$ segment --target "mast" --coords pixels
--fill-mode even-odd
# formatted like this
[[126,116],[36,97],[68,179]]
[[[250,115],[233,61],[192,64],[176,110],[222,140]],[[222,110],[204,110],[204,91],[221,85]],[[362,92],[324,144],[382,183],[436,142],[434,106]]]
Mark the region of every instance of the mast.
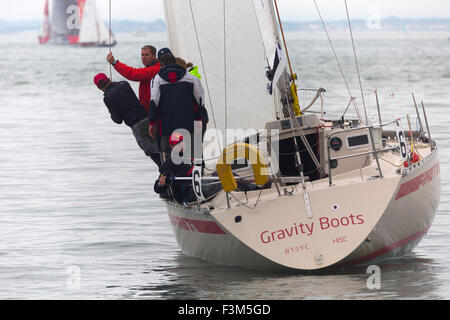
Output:
[[274,4],[272,0],[253,0],[254,10],[258,21],[261,40],[264,45],[268,68],[266,75],[270,82],[267,87],[269,94],[273,95],[277,118],[279,118],[280,110],[284,118],[289,118],[292,109],[291,104],[291,86],[290,88],[291,77],[288,73],[288,61],[281,45],[279,26],[276,16]]
[[297,91],[297,87],[295,81],[297,78],[296,74],[293,73],[292,65],[290,59],[288,51],[287,43],[286,42],[283,28],[278,8],[277,0],[274,0],[274,2],[278,19],[279,23],[286,54],[290,72],[291,80],[292,81],[291,86],[290,92],[292,100],[292,109],[296,117],[302,115],[299,105],[299,101]]

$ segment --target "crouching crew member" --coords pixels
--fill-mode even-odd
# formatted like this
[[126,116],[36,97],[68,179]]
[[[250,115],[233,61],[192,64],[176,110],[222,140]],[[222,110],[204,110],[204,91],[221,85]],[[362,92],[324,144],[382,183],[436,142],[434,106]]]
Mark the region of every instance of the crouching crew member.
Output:
[[154,187],[154,191],[162,196],[163,195],[169,195],[169,198],[173,197],[178,203],[188,203],[196,201],[196,198],[192,188],[192,180],[176,180],[175,177],[191,177],[194,165],[186,163],[189,161],[175,161],[174,157],[178,156],[183,159],[184,144],[182,135],[178,133],[173,133],[169,138],[168,142],[171,150],[177,146],[176,149],[178,154],[173,154],[172,151],[163,164],[160,171],[161,173],[159,177],[155,182]]
[[123,122],[132,129],[133,134],[139,146],[144,152],[148,156],[152,159],[159,168],[161,167],[161,161],[157,145],[154,139],[150,137],[148,127],[148,113],[142,106],[133,90],[128,82],[124,81],[116,82],[112,82],[103,72],[95,76],[94,81],[95,85],[102,91],[104,92],[104,102],[110,112],[111,118],[115,123],[120,124]]

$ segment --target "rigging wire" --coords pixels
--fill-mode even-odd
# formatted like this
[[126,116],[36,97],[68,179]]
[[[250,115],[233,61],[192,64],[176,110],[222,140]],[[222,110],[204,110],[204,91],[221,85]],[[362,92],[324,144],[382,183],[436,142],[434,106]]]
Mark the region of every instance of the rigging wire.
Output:
[[369,122],[366,107],[363,89],[362,85],[360,72],[359,67],[356,50],[351,24],[348,7],[347,2],[347,0],[344,0],[347,16],[350,33],[351,37],[354,55],[356,67],[358,75],[358,77],[361,93],[364,111],[365,113],[366,123],[368,126]]
[[332,50],[335,58],[337,62],[341,75],[344,81],[348,92],[351,98],[353,97],[353,96],[350,90],[348,82],[346,78],[342,67],[336,52],[327,28],[324,21],[317,3],[316,0],[314,0],[315,5],[325,31]]
[[302,110],[300,109],[300,105],[297,92],[297,88],[296,84],[297,76],[293,71],[291,61],[288,50],[287,42],[286,41],[282,23],[279,11],[278,6],[277,0],[274,0],[275,7],[281,33],[285,49],[286,56],[288,63],[292,82],[290,86],[290,99],[286,101],[292,100],[292,103],[290,103],[290,108],[293,109],[295,116],[302,116]]
[[275,7],[278,18],[280,29],[282,36],[284,44],[289,67],[291,76],[294,83],[295,83],[295,79],[291,63],[290,56],[289,56],[287,44],[285,39],[284,32],[280,16],[278,7],[277,0],[274,0]]
[[[111,0],[109,0],[109,49],[110,51],[108,52],[112,53],[112,13],[111,4]],[[109,64],[110,73],[110,77],[111,81],[113,80],[112,77],[112,66],[113,65]]]
[[[248,198],[247,198],[247,203],[245,203],[244,203],[237,198],[233,193],[228,193],[242,206],[244,206],[249,209],[252,210],[256,208],[260,200],[260,199],[263,189],[260,189],[260,191],[255,203],[253,206],[250,206],[247,204],[248,203]],[[247,194],[246,196],[247,197]]]
[[191,0],[189,0],[189,4],[193,23],[196,39],[198,48],[203,71],[207,90],[208,94],[208,98],[210,103],[213,119],[214,124],[216,131],[217,139],[219,146],[220,149],[222,149],[218,132],[217,126],[214,109],[212,102],[210,91],[209,87],[208,80],[203,57],[199,39],[198,35],[197,26],[195,20],[195,18]]
[[[264,56],[264,60],[267,62],[267,66],[268,72],[271,68],[271,63],[267,54],[268,50],[266,44],[264,40],[263,34],[260,23],[258,18],[256,6],[254,1],[252,1],[254,16],[259,33],[261,42],[263,47]],[[278,114],[282,112],[283,106],[279,104],[278,97],[278,93],[276,89],[273,91],[274,107],[275,115],[278,119]],[[279,40],[279,36],[276,37],[277,41],[277,45],[278,47]],[[277,29],[276,25],[275,26]]]
[[[353,102],[358,118],[362,122],[363,122],[359,111],[355,97],[352,94],[347,80],[341,64],[335,49],[327,28],[319,8],[316,0],[314,0],[315,5],[319,16],[326,34],[332,50],[340,71],[342,77],[350,97]],[[362,86],[359,69],[353,37],[350,20],[348,13],[348,8],[347,10],[347,15],[349,23],[350,30],[352,37],[352,41],[353,47],[356,63],[361,91],[364,108],[366,119],[366,123],[368,120],[364,96]],[[348,107],[347,108],[343,115],[347,112]]]
[[[225,132],[227,129],[228,119],[227,98],[227,50],[226,43],[227,45],[227,40],[226,35],[227,37],[226,30],[226,0],[223,0],[223,26],[224,46],[224,107],[225,117],[224,121],[225,125]],[[225,141],[226,145],[227,141]]]

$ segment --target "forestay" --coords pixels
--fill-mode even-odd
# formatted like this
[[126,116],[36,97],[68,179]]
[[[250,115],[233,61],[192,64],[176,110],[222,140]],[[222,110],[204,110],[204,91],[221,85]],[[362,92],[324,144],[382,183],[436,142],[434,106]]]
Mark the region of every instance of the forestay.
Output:
[[214,127],[214,118],[218,129],[222,131],[227,128],[256,129],[264,129],[266,121],[273,121],[276,117],[276,110],[273,97],[267,92],[267,85],[269,81],[266,77],[266,71],[273,66],[278,39],[278,30],[273,15],[273,6],[270,0],[164,0],[167,27],[170,47],[174,54],[198,65],[203,76],[203,83],[205,90],[205,103],[209,113],[210,122],[208,127]]

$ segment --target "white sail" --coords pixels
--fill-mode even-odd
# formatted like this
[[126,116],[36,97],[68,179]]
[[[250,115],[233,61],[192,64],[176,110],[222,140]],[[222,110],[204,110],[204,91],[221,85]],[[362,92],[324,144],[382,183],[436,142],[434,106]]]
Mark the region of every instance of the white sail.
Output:
[[42,45],[43,44],[47,43],[50,39],[50,35],[51,29],[49,15],[49,0],[46,0],[44,8],[44,13],[43,24],[41,30],[41,32],[39,37],[39,41]]
[[[105,45],[109,43],[109,31],[106,25],[101,18],[100,12],[98,10],[97,12],[97,19],[99,27],[98,42],[100,44]],[[111,37],[111,41],[114,42],[113,35]]]
[[79,34],[79,43],[81,44],[85,43],[106,44],[109,42],[109,32],[103,21],[101,20],[97,9],[95,0],[86,0],[82,12],[80,33]]
[[99,29],[97,21],[97,13],[95,1],[91,0],[87,0],[82,11],[81,24],[79,36],[79,43],[97,43],[98,41]]
[[269,92],[274,95],[274,100],[279,108],[280,113],[283,107],[282,106],[279,97],[286,95],[286,92],[289,92],[289,76],[287,76],[287,67],[288,63],[287,58],[281,46],[281,41],[276,18],[275,17],[275,11],[272,0],[252,0],[259,26],[261,38],[264,44],[266,57],[270,72],[270,77],[271,81],[270,85]]
[[272,0],[252,0],[254,6],[257,19],[259,26],[260,31],[260,35],[263,41],[265,49],[266,57],[270,66],[273,67],[275,56],[279,42],[279,35],[278,28],[273,5]]
[[214,117],[219,130],[223,130],[227,128],[240,129],[261,129],[265,127],[265,122],[275,120],[275,109],[273,97],[268,94],[266,89],[268,81],[266,75],[268,64],[254,5],[252,0],[164,0],[167,27],[170,47],[175,55],[181,57],[198,65],[203,77],[203,84],[205,88],[205,103],[209,113],[210,122],[209,126],[214,127]]

